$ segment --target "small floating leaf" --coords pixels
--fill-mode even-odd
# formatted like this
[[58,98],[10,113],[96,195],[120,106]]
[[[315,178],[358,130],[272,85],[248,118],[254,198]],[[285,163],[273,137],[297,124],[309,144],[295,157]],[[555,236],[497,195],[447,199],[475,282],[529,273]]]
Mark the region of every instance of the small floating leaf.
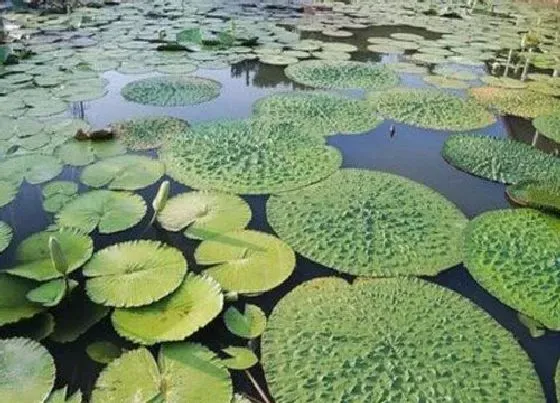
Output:
[[181,283],[187,271],[187,263],[179,250],[157,241],[143,240],[138,240],[118,243],[96,252],[92,258],[83,269],[83,275],[88,278],[86,285],[88,295],[94,302],[105,305],[120,307],[130,307],[147,305],[159,300],[174,291]]
[[94,361],[103,364],[108,364],[120,357],[123,352],[121,348],[110,342],[106,341],[101,341],[92,343],[87,346],[86,351],[89,357]]
[[253,351],[247,348],[241,347],[229,347],[221,350],[232,358],[222,359],[223,364],[230,369],[239,370],[244,370],[252,367],[258,363],[258,358]]
[[48,212],[55,213],[61,210],[63,206],[76,197],[78,190],[78,183],[67,181],[55,181],[49,183],[43,187],[42,191],[43,197],[43,208]]
[[31,301],[47,307],[50,307],[58,305],[65,295],[79,284],[73,280],[69,280],[67,285],[65,279],[54,279],[43,284],[27,293],[26,297]]
[[236,308],[231,305],[224,314],[224,322],[229,331],[234,334],[241,337],[250,339],[255,338],[261,335],[265,329],[267,319],[265,314],[258,306],[246,303],[244,312],[242,313]]
[[30,318],[46,309],[38,304],[33,303],[26,298],[27,293],[37,286],[36,282],[22,278],[15,277],[4,273],[0,273],[0,326],[7,324],[18,322],[22,319]]

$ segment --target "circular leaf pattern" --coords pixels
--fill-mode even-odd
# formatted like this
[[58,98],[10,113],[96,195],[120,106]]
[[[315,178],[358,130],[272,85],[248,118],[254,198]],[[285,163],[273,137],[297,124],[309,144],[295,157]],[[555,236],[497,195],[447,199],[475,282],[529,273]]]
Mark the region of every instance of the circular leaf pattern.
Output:
[[343,169],[322,182],[297,191],[272,196],[267,203],[268,219],[276,233],[299,253],[312,260],[331,268],[354,275],[371,276],[421,275],[433,275],[462,261],[462,238],[461,233],[467,222],[463,214],[450,202],[436,192],[425,186],[393,174],[355,169]]
[[257,305],[247,304],[243,313],[242,313],[236,308],[231,305],[224,314],[224,321],[226,326],[230,332],[238,336],[249,339],[255,338],[261,335],[265,329],[267,319],[265,314]]
[[472,97],[485,106],[495,109],[502,114],[531,118],[542,115],[556,113],[560,112],[560,100],[544,94],[524,89],[513,89],[493,87],[472,88],[469,93]]

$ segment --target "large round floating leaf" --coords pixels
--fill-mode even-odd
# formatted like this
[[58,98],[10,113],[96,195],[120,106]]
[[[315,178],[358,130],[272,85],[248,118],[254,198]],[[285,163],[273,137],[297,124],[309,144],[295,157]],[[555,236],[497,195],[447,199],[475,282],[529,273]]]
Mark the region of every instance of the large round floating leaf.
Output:
[[163,345],[158,355],[157,364],[149,351],[142,348],[125,353],[106,367],[99,376],[91,397],[92,403],[146,402],[150,401],[167,402],[197,402],[230,403],[232,396],[232,387],[229,373],[220,360],[214,353],[202,345],[184,342]]
[[180,194],[175,196],[167,201],[163,210],[157,215],[157,219],[163,228],[169,231],[179,231],[185,229],[185,235],[190,238],[199,239],[208,239],[222,233],[245,228],[251,218],[251,211],[247,202],[235,195],[209,191],[199,191]]
[[545,402],[544,394],[538,377],[529,358],[509,332],[502,328],[487,314],[468,300],[449,290],[417,279],[398,278],[356,281],[352,286],[341,279],[324,278],[309,281],[294,289],[276,305],[261,341],[262,361],[272,398],[278,403],[308,401],[340,402],[447,401],[506,401]]
[[166,107],[186,106],[209,101],[219,96],[221,87],[221,84],[213,80],[203,78],[188,76],[175,77],[170,76],[149,78],[129,83],[122,89],[121,94],[127,100],[143,104]]
[[203,241],[195,251],[195,259],[198,265],[211,266],[204,272],[218,281],[224,290],[241,294],[258,294],[269,290],[283,283],[293,272],[295,265],[295,256],[293,250],[281,240],[269,234],[251,230],[241,230],[219,235],[211,240]]
[[11,228],[9,225],[2,221],[0,221],[0,253],[4,251],[9,245],[12,239],[13,233]]
[[[9,181],[0,180],[0,208],[12,202],[17,194],[20,186],[16,183]],[[18,182],[17,180],[14,182]]]
[[307,60],[289,66],[284,70],[287,77],[298,83],[317,88],[336,89],[348,89],[355,88],[359,89],[380,90],[390,88],[395,86],[399,83],[399,79],[396,73],[380,64],[366,63],[354,61],[338,61],[316,60]]
[[157,241],[143,240],[138,240],[119,243],[98,251],[86,265],[83,270],[83,275],[88,277],[86,285],[88,295],[94,302],[105,305],[120,307],[132,307],[150,304],[173,292],[181,283],[187,271],[187,263],[179,250]]
[[495,123],[495,118],[480,105],[471,100],[465,100],[459,97],[443,92],[435,90],[411,89],[397,89],[383,92],[373,92],[368,95],[368,102],[382,117],[393,119],[408,124],[421,127],[443,130],[470,130],[484,127]]
[[111,157],[126,153],[126,148],[119,142],[115,140],[93,141],[79,140],[73,139],[57,148],[56,153],[65,164],[75,166],[84,166],[92,163],[99,159]]
[[87,167],[83,170],[80,179],[82,183],[92,187],[97,187],[106,186],[110,189],[115,190],[137,190],[148,186],[154,183],[162,177],[165,172],[165,166],[159,161],[146,156],[134,155],[123,155],[105,159]]
[[160,147],[165,140],[181,135],[189,128],[189,123],[183,120],[171,117],[153,117],[129,120],[117,123],[112,125],[119,140],[132,150],[143,150]]
[[560,159],[548,154],[528,145],[513,140],[483,136],[461,135],[447,137],[442,152],[443,157],[452,165],[464,171],[490,180],[508,184],[530,180],[537,181],[543,179],[560,178]]
[[161,342],[183,340],[211,322],[221,311],[223,306],[223,297],[218,283],[208,276],[199,276],[190,274],[186,277],[181,285],[170,295],[153,304],[136,308],[120,308],[115,310],[112,316],[112,322],[115,329],[120,335],[134,342],[149,345]]
[[531,118],[547,114],[560,113],[560,100],[550,96],[524,89],[515,89],[488,87],[474,88],[470,90],[470,95],[480,103],[497,111],[502,114]]
[[221,121],[206,123],[195,126],[181,137],[171,142],[162,149],[160,156],[166,165],[168,173],[177,181],[195,188],[220,190],[226,192],[259,194],[283,191],[298,188],[319,181],[338,169],[342,161],[341,155],[335,148],[325,145],[323,139],[307,135],[301,128],[291,123],[256,120]]
[[7,272],[11,274],[36,280],[43,281],[62,277],[62,274],[54,268],[49,248],[49,239],[52,237],[56,238],[60,245],[68,266],[67,274],[79,268],[91,257],[93,249],[93,243],[90,237],[72,229],[61,229],[57,231],[45,231],[34,234],[27,238],[17,247],[15,267],[8,269]]
[[29,184],[39,184],[49,181],[60,174],[62,170],[62,165],[58,159],[52,156],[42,155],[25,155],[8,159],[0,163],[0,180],[11,182],[18,185],[25,179]]
[[267,319],[265,314],[257,305],[247,304],[243,313],[233,306],[227,309],[223,316],[225,324],[229,331],[234,334],[241,337],[250,339],[255,338],[261,335],[265,329]]
[[98,228],[100,233],[112,233],[122,231],[132,227],[142,220],[146,212],[146,204],[141,196],[126,192],[120,192],[104,190],[97,190],[82,194],[78,197],[64,206],[62,210],[56,215],[56,221],[58,226],[63,227],[75,228],[88,233]]
[[26,294],[37,286],[36,282],[27,279],[15,277],[1,272],[0,277],[0,326],[7,324],[14,323],[24,319],[30,318],[44,310],[44,307],[30,301],[26,298]]
[[45,401],[54,385],[55,377],[55,364],[53,358],[43,346],[35,341],[25,338],[0,339],[0,400],[6,402],[41,402]]
[[546,115],[540,116],[533,120],[533,125],[539,133],[548,138],[560,144],[560,112],[557,113],[550,115]]
[[526,315],[535,319],[550,329],[560,330],[560,296],[558,288],[560,281],[560,219],[551,215],[528,209],[489,211],[474,219],[467,228],[465,246],[465,265],[478,283],[504,303]]
[[518,183],[507,187],[507,196],[516,203],[522,205],[533,207],[539,209],[560,211],[560,182],[546,181],[527,181]]
[[381,172],[352,169],[343,169],[324,181],[300,190],[272,196],[267,203],[267,213],[269,221],[276,233],[299,253],[312,260],[340,271],[356,275],[370,276],[433,275],[462,262],[462,231],[467,222],[466,217],[453,204],[438,193],[425,186],[400,176]]
[[297,125],[301,125],[307,133],[322,136],[341,134],[358,134],[371,130],[383,121],[375,115],[375,110],[366,102],[359,100],[351,99],[338,95],[325,92],[296,92],[276,94],[259,100],[254,104],[254,112],[259,116],[265,119],[272,119],[280,121],[292,121]]

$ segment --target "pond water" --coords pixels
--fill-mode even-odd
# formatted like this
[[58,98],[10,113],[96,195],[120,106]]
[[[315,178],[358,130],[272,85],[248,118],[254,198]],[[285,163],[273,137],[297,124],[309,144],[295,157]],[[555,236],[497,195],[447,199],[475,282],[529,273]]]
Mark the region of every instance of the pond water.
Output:
[[[356,135],[334,135],[326,138],[326,143],[340,151],[342,158],[342,168],[357,168],[386,172],[403,176],[433,189],[453,203],[470,219],[488,211],[515,207],[507,200],[505,184],[490,181],[457,169],[445,161],[441,154],[446,139],[456,132],[423,128],[386,119],[375,128]],[[214,80],[222,85],[219,96],[210,101],[188,106],[170,107],[149,106],[125,100],[121,94],[123,87],[129,83],[146,78],[165,75],[154,71],[137,74],[126,74],[112,69],[99,73],[106,81],[106,93],[102,98],[81,102],[72,102],[64,116],[87,121],[93,128],[103,128],[122,120],[145,117],[171,116],[188,121],[190,125],[224,119],[242,119],[252,117],[254,101],[275,93],[308,90],[313,88],[294,82],[284,73],[285,67],[265,64],[255,60],[245,60],[219,69],[198,68],[193,75]],[[476,282],[463,265],[459,264],[425,280],[453,290],[475,303],[511,333],[527,353],[534,365],[548,402],[556,402],[555,374],[560,355],[560,332],[547,330],[545,334],[537,338],[531,336],[528,330],[519,320],[516,311],[498,300]],[[107,340],[126,348],[135,348],[133,344],[119,337],[112,328],[110,318],[106,317],[75,342],[60,344],[44,339],[43,343],[54,357],[56,364],[56,387],[69,386],[70,390],[79,389],[88,397],[103,366],[91,360],[84,350],[92,341]],[[401,33],[421,35],[428,41],[439,41],[446,30],[398,24],[391,21],[403,15],[413,18],[413,10],[402,6],[392,19],[387,12],[388,7],[383,5],[389,24],[358,28],[343,28],[354,35],[347,38],[333,37],[314,32],[301,32],[300,38],[350,44],[359,48],[350,54],[354,61],[390,64],[403,61],[415,50],[392,54],[367,51],[368,37],[389,38],[391,34]],[[14,264],[17,246],[31,234],[45,230],[53,221],[53,215],[43,211],[41,187],[23,182],[13,202],[0,209],[0,220],[12,226],[13,236],[10,245],[0,256],[0,267],[9,268]],[[188,262],[189,270],[199,273],[203,270],[194,260],[194,251],[201,242],[187,239],[180,233],[171,233],[149,223],[152,212],[151,206],[142,221],[129,230],[107,235],[95,231],[91,233],[95,251],[122,241],[141,239],[160,240],[181,250]],[[256,304],[268,315],[285,295],[305,281],[318,277],[336,276],[351,280],[353,276],[336,271],[297,254],[295,270],[287,280],[277,287],[259,296],[242,296],[234,304],[241,308],[246,303]],[[531,145],[534,132],[530,119],[501,115],[495,123],[480,129],[462,132],[517,140]],[[319,20],[317,16],[303,15],[299,5],[276,9],[261,4],[258,8],[238,6],[230,8],[202,8],[198,17],[235,10],[241,19],[250,17],[253,9],[277,22],[284,18]],[[188,339],[200,342],[216,351],[232,344],[239,344],[243,340],[228,332],[220,316]],[[267,219],[266,205],[269,195],[241,195],[251,208],[252,216],[247,228],[275,234]],[[260,400],[258,392],[241,371],[232,371],[234,390]],[[422,80],[422,74],[399,73],[402,86],[416,88],[434,88]],[[473,66],[447,64],[451,69],[468,71],[480,76],[489,74],[493,59]],[[79,183],[83,168],[66,165],[56,180],[67,180]],[[267,387],[265,372],[259,364],[250,370],[270,398],[275,398]],[[559,144],[540,136],[534,146],[546,153],[553,154]],[[149,202],[155,197],[160,181],[136,192]],[[171,196],[191,189],[166,175],[161,180],[171,180]],[[339,90],[341,94],[357,100],[366,96],[364,90]],[[155,18],[154,28],[146,24],[154,32],[166,27],[168,20]],[[464,98],[465,90],[443,90]],[[532,67],[529,71],[551,74],[551,70]],[[504,49],[494,52],[501,61],[508,51]],[[135,152],[157,158],[157,151]],[[355,10],[354,17],[361,21],[367,18]],[[477,79],[470,82],[474,87],[484,85]],[[88,187],[80,183],[80,193],[87,191]],[[252,342],[251,347],[260,352],[259,344]],[[3,334],[10,335],[13,330],[2,328]],[[433,72],[436,65],[428,64],[428,71]],[[34,33],[33,39],[49,33]],[[510,77],[519,78],[520,71]],[[72,276],[81,281],[83,275]],[[169,5],[169,9],[178,12],[176,8]]]

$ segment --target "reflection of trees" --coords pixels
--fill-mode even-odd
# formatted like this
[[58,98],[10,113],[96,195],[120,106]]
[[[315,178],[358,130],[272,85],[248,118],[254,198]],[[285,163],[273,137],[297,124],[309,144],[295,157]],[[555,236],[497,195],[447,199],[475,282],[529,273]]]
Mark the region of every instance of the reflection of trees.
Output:
[[85,114],[85,110],[86,108],[83,101],[78,101],[80,102],[73,102],[71,105],[71,114],[73,118],[84,119]]
[[294,89],[300,87],[294,83],[285,76],[284,71],[285,66],[278,66],[263,64],[256,61],[245,61],[231,66],[231,78],[241,78],[245,77],[246,86],[253,86],[259,88],[274,88],[280,85],[287,86],[292,86]]

